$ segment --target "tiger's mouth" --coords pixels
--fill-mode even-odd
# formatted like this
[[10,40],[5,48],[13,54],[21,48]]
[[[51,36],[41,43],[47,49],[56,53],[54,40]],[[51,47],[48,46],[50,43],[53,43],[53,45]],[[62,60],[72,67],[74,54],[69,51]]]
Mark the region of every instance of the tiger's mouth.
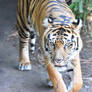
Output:
[[57,66],[57,64],[53,66],[58,67],[67,67],[67,63],[66,65],[58,64]]
[[55,68],[61,73],[68,72],[73,72],[73,68],[68,68],[67,64],[63,65],[60,66],[56,65],[55,64]]

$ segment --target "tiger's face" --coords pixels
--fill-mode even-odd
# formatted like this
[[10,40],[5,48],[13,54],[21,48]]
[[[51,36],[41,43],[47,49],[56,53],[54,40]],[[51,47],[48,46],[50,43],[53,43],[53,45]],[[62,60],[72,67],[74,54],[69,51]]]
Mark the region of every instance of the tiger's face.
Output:
[[48,28],[46,29],[46,33],[44,39],[44,49],[46,53],[46,54],[49,58],[54,64],[54,65],[58,66],[62,66],[67,64],[68,62],[69,61],[73,59],[77,54],[79,54],[80,51],[82,47],[82,43],[79,33],[79,31],[78,26],[76,29],[72,29],[67,26],[59,26],[57,27],[53,28],[55,27]]

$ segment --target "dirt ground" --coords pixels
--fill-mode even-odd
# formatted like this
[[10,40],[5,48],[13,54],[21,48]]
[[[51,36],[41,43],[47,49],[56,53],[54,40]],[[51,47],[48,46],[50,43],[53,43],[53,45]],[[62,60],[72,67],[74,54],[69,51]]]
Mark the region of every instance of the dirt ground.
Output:
[[[38,42],[36,45],[36,50],[34,54],[31,54],[30,52],[30,56],[32,63],[32,70],[26,72],[18,71],[18,36],[17,34],[15,24],[16,26],[16,14],[17,0],[0,0],[0,92],[54,92],[54,90],[47,87],[45,79],[46,79],[46,71],[44,67],[45,67],[44,62],[42,57],[42,53],[39,46],[39,40],[38,38]],[[87,30],[83,30],[82,29],[81,34],[83,41],[84,46],[81,53],[80,52],[81,63],[83,75],[84,84],[80,92],[92,92],[92,39],[90,36],[88,31]]]

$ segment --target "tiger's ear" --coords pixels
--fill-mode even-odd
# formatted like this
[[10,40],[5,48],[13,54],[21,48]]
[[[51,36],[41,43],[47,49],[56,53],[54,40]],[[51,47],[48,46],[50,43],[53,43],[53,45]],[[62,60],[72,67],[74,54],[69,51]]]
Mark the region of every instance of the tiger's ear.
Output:
[[75,30],[79,32],[80,32],[80,30],[82,26],[82,20],[81,19],[77,19],[73,22],[72,23],[73,25]]
[[47,28],[50,27],[52,27],[54,20],[55,19],[51,16],[47,17],[46,17],[43,22],[43,26]]

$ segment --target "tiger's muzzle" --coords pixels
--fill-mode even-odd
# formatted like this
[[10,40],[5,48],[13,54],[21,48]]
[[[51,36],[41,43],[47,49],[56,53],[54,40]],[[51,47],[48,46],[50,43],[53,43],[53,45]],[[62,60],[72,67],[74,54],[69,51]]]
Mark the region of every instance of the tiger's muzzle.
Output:
[[64,59],[60,58],[58,58],[54,60],[55,66],[61,67],[62,66],[63,66]]

